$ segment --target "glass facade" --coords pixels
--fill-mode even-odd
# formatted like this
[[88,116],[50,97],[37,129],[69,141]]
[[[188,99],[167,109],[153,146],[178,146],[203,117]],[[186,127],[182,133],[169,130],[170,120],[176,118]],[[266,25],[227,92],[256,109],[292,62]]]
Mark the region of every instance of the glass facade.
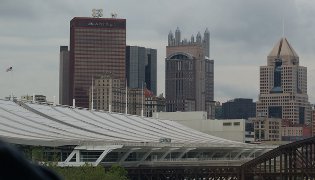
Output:
[[60,66],[59,73],[59,104],[66,105],[68,105],[70,101],[69,96],[69,53],[68,46],[60,46],[60,61],[59,68]]
[[76,106],[81,107],[89,107],[89,89],[91,86],[92,78],[96,78],[106,73],[111,73],[116,77],[121,80],[123,86],[125,79],[125,58],[126,36],[126,19],[102,18],[77,18],[72,19],[70,23],[70,83],[70,97],[76,99]]
[[133,88],[142,88],[142,84],[144,86],[155,94],[156,96],[157,92],[157,50],[143,47],[133,46],[127,46],[126,49],[126,75],[128,82],[128,87]]
[[247,119],[251,117],[256,117],[256,103],[253,102],[253,99],[239,98],[238,98],[222,103],[222,118],[225,119]]

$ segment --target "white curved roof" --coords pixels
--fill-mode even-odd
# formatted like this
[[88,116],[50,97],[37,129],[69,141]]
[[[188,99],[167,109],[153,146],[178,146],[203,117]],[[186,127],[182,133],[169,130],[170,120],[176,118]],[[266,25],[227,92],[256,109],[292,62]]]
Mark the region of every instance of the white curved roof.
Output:
[[171,138],[172,143],[177,143],[185,145],[191,144],[203,146],[204,145],[218,147],[234,146],[239,147],[250,146],[250,145],[238,142],[232,141],[209,135],[192,129],[172,121],[166,120],[160,120],[132,115],[75,109],[69,107],[46,105],[27,103],[18,104],[11,101],[0,100],[0,138],[13,143],[36,145],[56,146],[65,145],[77,145],[87,143],[121,142],[124,143],[159,143],[160,138]]

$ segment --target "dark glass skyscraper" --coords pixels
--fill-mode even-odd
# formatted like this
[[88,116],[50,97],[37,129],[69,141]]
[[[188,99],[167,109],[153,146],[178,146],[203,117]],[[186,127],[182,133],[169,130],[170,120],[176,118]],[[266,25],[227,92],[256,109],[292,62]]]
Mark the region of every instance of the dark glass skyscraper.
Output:
[[[92,77],[96,78],[106,73],[112,73],[113,75],[121,80],[123,85],[125,81],[125,58],[126,36],[126,19],[106,18],[98,18],[76,17],[70,21],[70,71],[69,75],[70,85],[69,96],[70,102],[73,97],[76,101],[76,106],[83,107],[89,107],[89,90],[92,81]],[[72,102],[68,103],[72,105]]]
[[126,74],[128,85],[128,87],[133,88],[142,88],[142,85],[145,85],[148,90],[152,91],[156,96],[157,90],[157,50],[153,49],[135,46],[127,46],[126,49]]
[[224,103],[222,103],[223,120],[224,119],[247,119],[250,117],[256,117],[256,103],[252,101],[254,100],[252,99],[241,98],[237,98]]
[[70,100],[69,97],[69,53],[68,46],[60,46],[60,60],[59,79],[59,104],[68,105],[69,105]]

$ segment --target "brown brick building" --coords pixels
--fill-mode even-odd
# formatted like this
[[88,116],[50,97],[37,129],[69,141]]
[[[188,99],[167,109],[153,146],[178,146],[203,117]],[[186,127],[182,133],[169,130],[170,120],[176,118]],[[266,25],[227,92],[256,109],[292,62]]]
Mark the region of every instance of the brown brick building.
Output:
[[166,48],[166,79],[165,83],[166,93],[166,111],[170,112],[181,111],[206,111],[209,118],[214,118],[214,103],[213,99],[214,77],[214,61],[209,59],[205,54],[209,53],[209,46],[204,45],[209,41],[209,31],[205,31],[204,39],[202,40],[200,33],[197,34],[195,42],[193,35],[189,43],[186,39],[181,42],[179,29],[177,29],[175,33],[175,39],[171,31],[168,40],[168,45]]
[[89,91],[92,81],[92,77],[98,77],[106,73],[111,73],[121,81],[122,85],[125,83],[125,59],[126,37],[126,19],[105,18],[74,17],[70,23],[70,53],[69,76],[69,100],[68,104],[72,105],[72,99],[76,99],[76,106],[83,107],[89,107]]

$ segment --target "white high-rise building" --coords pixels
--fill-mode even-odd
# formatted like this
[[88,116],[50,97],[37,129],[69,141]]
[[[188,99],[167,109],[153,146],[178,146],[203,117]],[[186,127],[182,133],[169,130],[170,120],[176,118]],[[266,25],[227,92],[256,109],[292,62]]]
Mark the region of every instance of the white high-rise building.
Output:
[[307,68],[299,65],[299,57],[287,40],[286,38],[281,38],[271,51],[267,58],[267,66],[260,66],[260,90],[259,99],[257,103],[256,116],[258,117],[279,118],[289,120],[295,124],[307,124],[311,122],[311,107],[308,101],[307,88]]

